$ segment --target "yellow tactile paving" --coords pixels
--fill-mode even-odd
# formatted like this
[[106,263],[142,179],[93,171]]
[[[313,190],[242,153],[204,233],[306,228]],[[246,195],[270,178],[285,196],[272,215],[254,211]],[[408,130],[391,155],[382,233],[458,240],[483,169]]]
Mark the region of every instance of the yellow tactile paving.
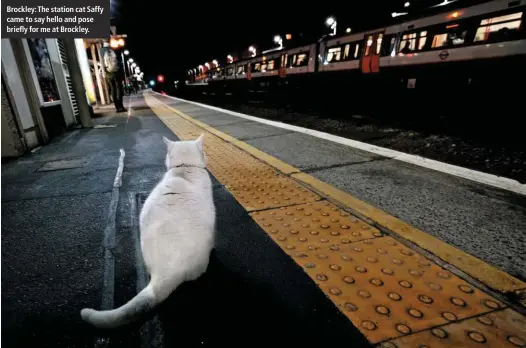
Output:
[[[282,241],[278,239],[278,243],[306,272],[365,336],[373,343],[423,330],[504,307],[501,302],[483,293],[447,271],[389,237],[381,237],[334,247],[329,243],[317,243],[315,251],[304,248],[302,243],[291,238]],[[301,250],[293,249],[287,246],[301,246]]]
[[490,346],[512,344],[519,346],[524,343],[524,317],[516,312],[506,308],[503,303],[472,286],[463,280],[370,225],[327,201],[320,201],[320,196],[274,168],[265,158],[260,159],[256,152],[246,150],[247,144],[240,147],[237,140],[232,142],[207,125],[194,123],[190,117],[179,112],[175,113],[151,97],[147,97],[148,103],[168,127],[182,139],[196,139],[202,132],[206,134],[205,144],[210,170],[269,235],[311,278],[333,302],[372,343],[381,343],[381,347],[469,347],[475,344]]
[[292,179],[280,173],[236,147],[215,136],[211,135],[208,131],[177,115],[159,103],[152,102],[152,108],[166,125],[182,139],[194,139],[204,132],[205,136],[205,151],[207,155],[209,169],[216,178],[225,185],[238,201],[247,211],[251,211],[272,208],[317,201],[321,198]]
[[276,242],[293,255],[299,251],[315,250],[328,248],[333,251],[338,250],[353,242],[382,236],[379,230],[350,215],[332,204],[324,201],[281,208],[252,213],[251,215],[256,221]]
[[510,309],[505,309],[459,322],[453,323],[429,330],[423,331],[415,334],[382,343],[379,347],[384,348],[410,347],[412,348],[437,347],[496,347],[507,348],[526,347],[526,317]]

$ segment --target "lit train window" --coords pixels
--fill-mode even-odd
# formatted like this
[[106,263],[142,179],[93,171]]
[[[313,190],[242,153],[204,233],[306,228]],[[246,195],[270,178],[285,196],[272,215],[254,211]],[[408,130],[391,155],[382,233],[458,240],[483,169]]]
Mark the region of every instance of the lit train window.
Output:
[[334,48],[329,48],[327,52],[327,56],[326,61],[329,63],[335,61],[340,61],[341,59],[341,47],[332,47]]
[[272,60],[268,62],[267,70],[272,71],[270,70],[274,70],[274,60]]
[[357,59],[359,55],[360,49],[360,45],[358,42],[355,47],[355,49],[353,57],[355,59]]
[[378,34],[376,45],[376,50],[375,54],[377,55],[380,54],[381,48],[383,37],[383,33],[379,33],[381,34]]
[[482,20],[480,26],[475,35],[474,42],[487,41],[485,40],[498,41],[505,41],[506,39],[510,39],[518,33],[521,24],[522,12],[496,17],[489,19]]
[[426,42],[427,36],[426,38],[427,32],[428,31],[422,31],[421,33],[420,31],[419,37],[418,50],[422,50],[424,47]]
[[455,24],[446,26],[446,32],[441,34],[436,34],[433,39],[432,48],[437,48],[455,46],[459,45],[464,44],[467,31],[465,30],[459,29],[458,24]]
[[295,65],[299,67],[302,66],[307,65],[307,55],[304,53],[297,55],[297,61],[296,59]]
[[370,53],[370,49],[372,45],[373,42],[372,39],[373,38],[371,34],[367,39],[366,44],[365,56],[368,56]]
[[237,69],[237,75],[240,75],[245,74],[245,65],[240,65],[242,66],[238,66]]
[[480,25],[486,25],[498,23],[503,22],[507,22],[513,20],[520,20],[522,17],[522,12],[517,12],[519,13],[510,14],[483,20],[482,20]]
[[415,51],[416,45],[416,33],[412,33],[410,34],[404,34],[402,37],[402,41],[401,39],[400,44],[398,47],[398,52],[405,54],[407,54]]
[[349,59],[350,44],[346,44],[344,48],[343,60],[345,60]]

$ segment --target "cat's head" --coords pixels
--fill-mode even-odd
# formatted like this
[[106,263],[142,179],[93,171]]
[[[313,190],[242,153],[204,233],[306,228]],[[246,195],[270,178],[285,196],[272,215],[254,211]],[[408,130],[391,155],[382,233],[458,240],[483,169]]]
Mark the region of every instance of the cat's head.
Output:
[[177,141],[175,142],[171,141],[165,137],[162,138],[167,147],[167,153],[165,161],[165,166],[169,169],[180,166],[193,166],[202,168],[206,168],[207,162],[203,148],[204,134],[202,134],[197,140],[185,141]]

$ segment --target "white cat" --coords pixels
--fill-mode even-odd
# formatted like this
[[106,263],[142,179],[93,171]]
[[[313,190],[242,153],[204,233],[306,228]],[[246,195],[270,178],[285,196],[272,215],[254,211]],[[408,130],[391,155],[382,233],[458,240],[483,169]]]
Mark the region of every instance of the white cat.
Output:
[[183,282],[197,279],[205,272],[208,266],[210,254],[214,246],[215,222],[215,208],[213,200],[211,179],[206,169],[207,162],[203,148],[203,134],[195,141],[186,141],[172,142],[163,136],[163,140],[167,147],[167,154],[165,162],[167,170],[162,180],[153,190],[146,201],[140,215],[141,244],[143,259],[150,277],[150,283],[137,295],[122,307],[106,311],[98,311],[86,308],[81,310],[81,315],[84,320],[99,328],[114,328],[134,321],[163,301]]

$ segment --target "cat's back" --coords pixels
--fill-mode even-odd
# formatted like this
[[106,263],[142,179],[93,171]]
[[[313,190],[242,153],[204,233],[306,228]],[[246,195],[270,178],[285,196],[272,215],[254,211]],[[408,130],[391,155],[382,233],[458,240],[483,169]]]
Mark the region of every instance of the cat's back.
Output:
[[173,223],[179,225],[188,223],[204,227],[213,225],[215,221],[215,208],[213,200],[211,178],[205,170],[203,173],[197,173],[190,181],[186,178],[167,172],[163,178],[150,194],[145,203],[141,215],[141,224],[158,223]]

